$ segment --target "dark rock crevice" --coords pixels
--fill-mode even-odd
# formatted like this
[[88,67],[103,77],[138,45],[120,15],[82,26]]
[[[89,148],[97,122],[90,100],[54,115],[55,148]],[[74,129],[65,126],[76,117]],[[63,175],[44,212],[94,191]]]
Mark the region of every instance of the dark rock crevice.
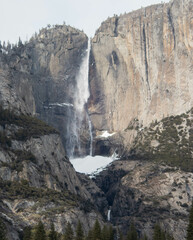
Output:
[[150,87],[149,80],[148,64],[147,53],[147,42],[146,37],[145,24],[143,24],[143,41],[144,47],[143,45],[144,49],[144,61],[145,67],[146,81],[149,93],[150,93],[150,99],[151,97]]
[[117,15],[115,18],[115,24],[114,33],[114,37],[117,37],[118,35],[118,30],[117,32],[118,25],[118,21],[119,19]]
[[176,46],[175,31],[175,30],[172,16],[170,7],[167,12],[168,18],[172,31],[174,43],[174,50]]

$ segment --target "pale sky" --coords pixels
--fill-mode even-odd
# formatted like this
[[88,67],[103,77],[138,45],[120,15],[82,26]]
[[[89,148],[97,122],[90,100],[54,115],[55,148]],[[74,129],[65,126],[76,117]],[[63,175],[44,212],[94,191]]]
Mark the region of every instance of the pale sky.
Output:
[[[115,14],[127,13],[137,9],[161,2],[161,0],[0,0],[1,11],[0,16],[0,40],[3,41],[14,43],[21,37],[22,40],[27,40],[36,32],[43,27],[46,27],[48,23],[52,25],[65,23],[67,24],[84,31],[89,37],[93,36],[97,28],[100,26],[101,22],[114,15]],[[166,0],[163,2],[167,2],[170,0]]]

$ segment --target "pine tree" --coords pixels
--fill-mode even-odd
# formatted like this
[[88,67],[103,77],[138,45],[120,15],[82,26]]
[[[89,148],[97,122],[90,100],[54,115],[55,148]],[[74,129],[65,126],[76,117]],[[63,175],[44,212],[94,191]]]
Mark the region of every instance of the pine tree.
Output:
[[43,223],[40,221],[36,227],[35,235],[34,236],[34,240],[46,240],[46,234]]
[[93,229],[93,238],[91,239],[96,240],[102,240],[101,235],[101,227],[99,223],[98,218],[95,222]]
[[64,240],[73,240],[74,236],[73,237],[74,234],[70,223],[68,221],[66,228],[65,229]]
[[166,240],[174,240],[174,237],[172,235],[168,234],[166,234]]
[[23,233],[23,240],[30,240],[32,236],[32,234],[31,230],[32,230],[31,226],[28,226],[24,228]]
[[57,236],[57,231],[56,233],[55,229],[53,222],[51,225],[51,229],[49,233],[49,240],[57,240],[58,239]]
[[6,235],[6,229],[5,225],[1,219],[0,220],[0,239],[3,240],[7,240]]
[[86,240],[93,240],[93,229],[90,229],[86,238]]
[[102,231],[102,240],[110,240],[109,231],[106,225],[104,225]]
[[146,233],[142,239],[143,240],[148,240]]
[[110,225],[108,232],[109,230],[109,240],[113,240],[114,238],[114,231],[112,225]]
[[81,222],[79,220],[78,223],[76,230],[76,235],[75,240],[83,240],[84,238],[84,234]]
[[193,240],[193,201],[192,204],[189,215],[189,222],[187,230],[187,240]]
[[156,224],[154,227],[153,240],[162,240],[163,236],[162,235],[161,226],[160,228],[159,224]]
[[22,47],[23,45],[21,38],[19,36],[18,47]]
[[124,239],[122,231],[121,233],[120,231],[119,240],[123,240]]
[[130,226],[130,228],[127,235],[127,240],[138,240],[137,232],[133,222],[132,222]]

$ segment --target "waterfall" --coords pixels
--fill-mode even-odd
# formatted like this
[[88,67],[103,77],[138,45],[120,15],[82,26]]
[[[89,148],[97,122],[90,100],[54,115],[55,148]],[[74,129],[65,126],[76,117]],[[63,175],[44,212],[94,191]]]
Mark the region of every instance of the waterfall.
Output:
[[90,45],[90,41],[89,39],[87,49],[81,63],[80,68],[76,77],[76,84],[74,96],[74,107],[73,111],[74,111],[70,120],[69,127],[70,125],[68,137],[69,137],[69,142],[67,147],[68,149],[68,155],[73,158],[76,155],[81,155],[80,138],[81,133],[83,124],[82,124],[85,117],[87,118],[89,130],[90,140],[90,155],[92,155],[92,139],[93,141],[92,132],[92,127],[90,119],[88,114],[85,110],[85,105],[90,95],[89,88],[89,67]]
[[90,39],[88,42],[88,46],[86,52],[86,53],[81,64],[80,69],[76,78],[77,85],[75,97],[74,102],[76,112],[80,114],[79,116],[82,117],[82,115],[85,105],[86,104],[90,94],[89,91],[89,85],[88,81],[89,75],[89,65],[90,47]]
[[111,211],[109,208],[107,215],[107,221],[110,221],[111,215],[110,217]]
[[89,115],[88,116],[88,120],[89,128],[90,142],[90,156],[92,156],[93,152],[92,146],[93,140],[92,129],[92,125]]

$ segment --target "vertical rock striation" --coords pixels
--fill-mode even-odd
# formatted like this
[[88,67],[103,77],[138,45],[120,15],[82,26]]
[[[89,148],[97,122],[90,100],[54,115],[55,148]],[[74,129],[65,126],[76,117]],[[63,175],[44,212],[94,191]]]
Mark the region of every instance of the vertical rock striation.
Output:
[[[179,114],[188,110],[192,107],[193,103],[192,91],[193,87],[193,26],[193,2],[190,0],[179,0],[164,4],[155,5],[126,14],[119,16],[115,16],[105,21],[97,31],[92,41],[92,47],[90,67],[90,81],[91,95],[89,108],[93,125],[96,130],[106,130],[116,132],[123,132],[133,121],[138,119],[140,124],[146,126],[153,121],[162,119],[163,116]],[[124,133],[124,138],[130,139],[131,134]]]

